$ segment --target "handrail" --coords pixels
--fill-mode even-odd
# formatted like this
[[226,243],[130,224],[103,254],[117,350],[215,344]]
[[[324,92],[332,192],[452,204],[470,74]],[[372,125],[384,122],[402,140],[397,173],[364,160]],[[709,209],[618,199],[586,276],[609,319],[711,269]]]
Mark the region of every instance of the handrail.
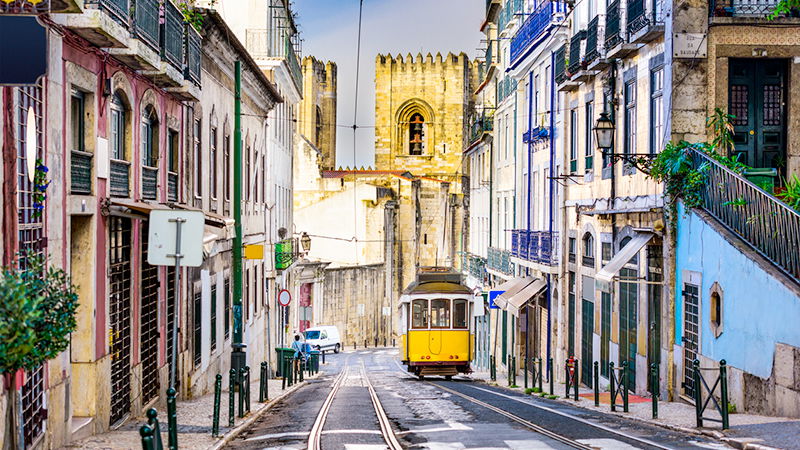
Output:
[[747,242],[759,253],[772,262],[795,281],[800,282],[800,254],[797,250],[800,246],[800,213],[748,180],[718,162],[708,155],[696,150],[691,150],[694,169],[704,171],[706,176],[706,187],[702,192],[702,207],[724,226]]

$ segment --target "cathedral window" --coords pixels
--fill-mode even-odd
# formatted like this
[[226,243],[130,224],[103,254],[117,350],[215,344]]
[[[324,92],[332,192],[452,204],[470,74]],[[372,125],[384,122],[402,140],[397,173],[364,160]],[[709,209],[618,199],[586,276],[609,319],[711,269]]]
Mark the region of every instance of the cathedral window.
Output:
[[410,155],[422,155],[424,148],[425,122],[421,113],[414,113],[409,121],[408,134],[408,147]]

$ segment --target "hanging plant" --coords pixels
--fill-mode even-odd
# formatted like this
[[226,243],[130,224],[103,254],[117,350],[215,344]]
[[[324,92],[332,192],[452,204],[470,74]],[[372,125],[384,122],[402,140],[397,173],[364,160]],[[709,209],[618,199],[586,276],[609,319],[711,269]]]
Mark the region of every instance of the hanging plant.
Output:
[[34,174],[32,198],[33,196],[33,205],[34,210],[32,214],[33,218],[41,217],[44,207],[44,203],[47,197],[46,192],[50,182],[47,178],[49,170],[48,168],[41,159],[37,159]]

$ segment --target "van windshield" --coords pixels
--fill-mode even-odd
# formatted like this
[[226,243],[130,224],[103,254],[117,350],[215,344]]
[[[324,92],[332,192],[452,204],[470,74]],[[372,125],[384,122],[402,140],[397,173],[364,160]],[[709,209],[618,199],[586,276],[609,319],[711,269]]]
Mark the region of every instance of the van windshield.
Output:
[[318,330],[310,330],[305,332],[305,338],[308,339],[319,339],[320,335],[320,331]]

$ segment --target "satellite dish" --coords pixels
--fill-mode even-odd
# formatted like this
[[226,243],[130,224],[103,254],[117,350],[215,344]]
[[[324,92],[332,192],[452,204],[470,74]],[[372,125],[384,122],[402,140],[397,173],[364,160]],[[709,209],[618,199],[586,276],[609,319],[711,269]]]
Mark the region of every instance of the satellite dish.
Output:
[[33,184],[36,166],[37,154],[37,123],[34,109],[31,105],[27,112],[25,143],[25,154],[27,173],[29,181]]

